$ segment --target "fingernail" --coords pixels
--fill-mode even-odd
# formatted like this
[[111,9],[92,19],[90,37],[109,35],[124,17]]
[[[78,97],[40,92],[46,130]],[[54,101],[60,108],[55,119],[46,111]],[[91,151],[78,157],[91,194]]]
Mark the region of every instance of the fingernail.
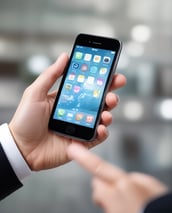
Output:
[[119,95],[116,95],[117,101],[117,106],[120,102],[120,98]]

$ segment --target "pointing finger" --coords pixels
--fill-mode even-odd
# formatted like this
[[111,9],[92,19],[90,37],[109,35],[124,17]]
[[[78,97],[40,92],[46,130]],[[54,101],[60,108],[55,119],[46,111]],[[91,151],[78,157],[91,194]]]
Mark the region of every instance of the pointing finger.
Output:
[[68,154],[70,158],[74,160],[78,163],[88,171],[92,174],[104,180],[109,182],[113,182],[125,175],[125,172],[119,168],[117,167],[115,167],[101,159],[101,158],[87,150],[86,148],[79,144],[74,144],[73,142],[68,148]]

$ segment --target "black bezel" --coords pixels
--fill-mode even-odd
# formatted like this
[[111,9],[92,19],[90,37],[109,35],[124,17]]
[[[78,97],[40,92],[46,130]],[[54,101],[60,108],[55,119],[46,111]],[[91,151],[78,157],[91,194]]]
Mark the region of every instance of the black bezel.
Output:
[[[50,129],[62,135],[77,139],[84,141],[91,141],[95,138],[96,134],[96,129],[97,125],[99,122],[100,116],[97,116],[96,122],[95,123],[94,128],[91,128],[71,123],[66,122],[59,120],[53,119],[53,117],[60,94],[60,92],[62,89],[69,66],[73,55],[74,51],[76,45],[80,45],[90,47],[104,49],[111,50],[116,52],[112,64],[107,81],[108,83],[106,84],[104,93],[103,93],[101,105],[99,109],[98,115],[101,112],[104,105],[104,98],[109,86],[111,82],[110,80],[114,73],[117,64],[121,49],[121,42],[118,40],[112,38],[108,38],[99,36],[95,36],[86,34],[79,34],[76,39],[71,53],[71,56],[65,70],[59,89],[54,105],[49,122],[49,129]],[[72,129],[68,133],[68,127]],[[72,131],[73,128],[76,131]]]

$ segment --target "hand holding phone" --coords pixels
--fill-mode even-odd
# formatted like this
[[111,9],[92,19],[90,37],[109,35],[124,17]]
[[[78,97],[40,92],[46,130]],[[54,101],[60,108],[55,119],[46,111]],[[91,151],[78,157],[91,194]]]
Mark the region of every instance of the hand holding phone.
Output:
[[78,139],[82,141],[93,141],[96,135],[96,128],[99,123],[100,115],[104,105],[104,98],[112,80],[119,57],[121,49],[121,42],[115,39],[83,34],[79,34],[76,39],[73,48],[68,64],[64,73],[54,105],[49,122],[49,129],[50,129],[62,135],[72,138]]

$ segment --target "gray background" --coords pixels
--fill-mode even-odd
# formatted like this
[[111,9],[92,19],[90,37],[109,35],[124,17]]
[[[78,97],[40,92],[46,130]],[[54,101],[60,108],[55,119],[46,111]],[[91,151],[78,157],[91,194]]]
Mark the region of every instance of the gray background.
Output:
[[[110,135],[106,142],[91,150],[108,161],[129,171],[135,170],[155,175],[170,186],[172,185],[172,143],[172,111],[172,103],[168,100],[172,100],[172,19],[172,0],[166,0],[94,0],[81,1],[77,0],[10,0],[0,0],[0,123],[8,122],[15,111],[24,89],[42,70],[56,59],[61,52],[65,51],[70,53],[75,36],[81,32],[117,37],[123,41],[123,49],[117,71],[125,74],[128,80],[126,87],[116,91],[120,96],[120,105],[112,111],[113,115],[113,124],[109,127]],[[78,213],[103,212],[91,202],[91,176],[76,164],[72,162],[64,166],[52,170],[34,173],[23,181],[24,187],[0,202],[0,213],[64,213],[73,212]],[[139,32],[134,39],[132,34],[134,27],[140,25],[146,26],[147,31]],[[148,32],[147,40],[141,42],[140,32],[146,38]]]

